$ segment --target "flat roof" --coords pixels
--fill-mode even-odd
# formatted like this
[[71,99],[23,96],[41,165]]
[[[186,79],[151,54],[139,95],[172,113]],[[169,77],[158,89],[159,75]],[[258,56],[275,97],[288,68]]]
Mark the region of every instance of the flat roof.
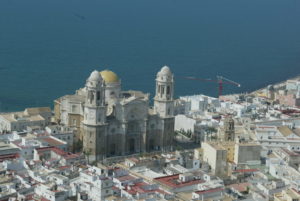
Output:
[[40,141],[45,142],[49,144],[49,146],[57,146],[67,144],[63,142],[52,137],[47,137],[38,139]]
[[212,189],[199,191],[197,191],[194,193],[201,194],[211,193],[215,192],[222,191],[225,189],[223,188],[216,188]]
[[178,188],[193,185],[201,183],[204,183],[204,180],[198,179],[192,180],[185,182],[180,181],[179,178],[179,174],[175,174],[175,175],[166,176],[155,178],[153,179],[161,183],[173,188]]

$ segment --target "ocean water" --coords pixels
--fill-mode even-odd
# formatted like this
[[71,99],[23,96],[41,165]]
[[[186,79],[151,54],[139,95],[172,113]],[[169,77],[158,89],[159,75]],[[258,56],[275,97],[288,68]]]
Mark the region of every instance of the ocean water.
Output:
[[123,89],[136,89],[153,94],[155,85],[154,81],[156,73],[163,65],[169,65],[175,75],[176,86],[175,90],[176,96],[196,94],[201,93],[217,97],[217,84],[183,79],[182,76],[191,76],[214,79],[219,74],[242,84],[241,88],[228,85],[224,85],[224,93],[244,92],[253,90],[272,83],[287,79],[300,73],[300,0],[24,0],[0,0],[0,112],[6,111],[21,110],[26,107],[45,106],[52,106],[54,99],[66,94],[71,94],[77,89],[83,86],[87,77],[92,70],[110,69],[116,72],[122,80]]

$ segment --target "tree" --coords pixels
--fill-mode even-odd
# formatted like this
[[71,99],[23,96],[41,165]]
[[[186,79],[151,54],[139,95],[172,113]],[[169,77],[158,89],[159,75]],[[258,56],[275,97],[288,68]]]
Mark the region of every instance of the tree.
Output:
[[83,147],[83,142],[80,140],[78,140],[74,142],[73,149],[74,152],[81,152]]
[[84,150],[83,152],[87,157],[88,165],[89,163],[89,157],[91,154],[91,150],[89,148],[88,150]]

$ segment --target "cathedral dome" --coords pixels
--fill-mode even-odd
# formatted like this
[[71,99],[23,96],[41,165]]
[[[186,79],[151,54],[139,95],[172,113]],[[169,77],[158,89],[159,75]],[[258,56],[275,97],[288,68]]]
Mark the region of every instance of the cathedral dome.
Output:
[[102,81],[102,78],[98,71],[94,70],[90,75],[88,79],[90,81]]
[[100,74],[103,79],[104,79],[105,83],[114,83],[119,82],[119,79],[117,75],[113,72],[109,70],[103,70],[105,71],[101,71]]
[[160,71],[159,70],[158,75],[162,75],[161,76],[163,75],[170,76],[172,75],[170,68],[167,66],[163,66],[165,67],[162,67]]

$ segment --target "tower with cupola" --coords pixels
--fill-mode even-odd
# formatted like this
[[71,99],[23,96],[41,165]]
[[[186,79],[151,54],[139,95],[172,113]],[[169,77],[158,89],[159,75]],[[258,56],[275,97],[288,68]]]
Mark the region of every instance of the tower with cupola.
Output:
[[165,66],[161,68],[161,70],[157,73],[156,80],[156,91],[154,99],[154,110],[160,118],[161,120],[161,126],[160,130],[162,131],[161,140],[161,146],[163,150],[171,150],[173,145],[174,125],[174,101],[173,97],[174,93],[174,80],[173,75],[169,67]]
[[103,159],[105,155],[106,147],[106,128],[107,124],[106,121],[106,115],[105,92],[105,83],[102,78],[99,72],[95,70],[90,75],[86,82],[86,96],[84,108],[83,121],[83,151],[87,156],[90,162]]
[[173,116],[174,112],[174,102],[173,98],[174,88],[174,81],[172,72],[171,72],[169,67],[165,66],[157,73],[156,80],[156,93],[154,99],[154,108],[157,113],[162,117],[168,117]]

